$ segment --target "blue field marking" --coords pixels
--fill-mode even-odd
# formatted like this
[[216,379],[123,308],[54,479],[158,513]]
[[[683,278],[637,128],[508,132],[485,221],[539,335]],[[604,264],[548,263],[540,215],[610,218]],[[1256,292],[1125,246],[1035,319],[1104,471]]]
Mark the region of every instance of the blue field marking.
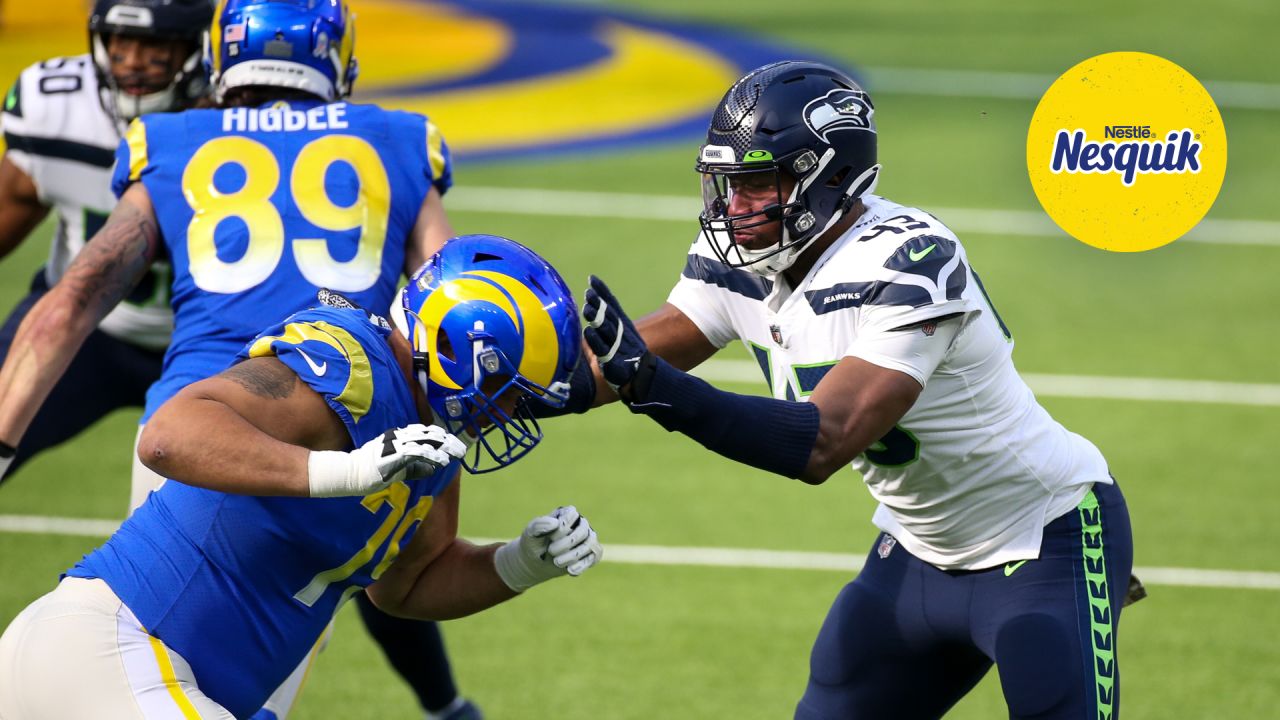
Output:
[[[631,11],[548,3],[519,3],[490,0],[416,0],[424,12],[445,12],[494,29],[506,41],[501,55],[488,65],[460,75],[420,72],[430,80],[416,79],[413,67],[406,67],[402,77],[386,81],[359,97],[427,113],[439,124],[456,156],[471,161],[537,157],[573,151],[616,150],[660,142],[695,141],[704,132],[711,109],[733,81],[750,69],[782,59],[808,59],[840,64],[809,49],[787,45],[739,31],[702,23],[662,19]],[[606,73],[627,67],[624,44],[618,40],[618,30],[715,58],[726,69],[699,86],[697,101],[674,102],[664,94],[663,82],[621,82],[614,85],[597,78],[593,84],[567,85],[572,79],[589,73]],[[574,115],[573,125],[548,128],[544,134],[519,101],[507,102],[507,97],[545,88],[548,95],[562,94],[566,111]],[[677,52],[664,54],[649,77],[688,77],[680,69],[697,60]],[[655,116],[629,124],[618,118],[620,97]],[[512,121],[502,129],[478,136],[472,128],[505,113]],[[369,47],[367,34],[358,50],[364,63],[379,62],[379,49]],[[588,93],[600,93],[606,112],[592,113]],[[468,58],[456,58],[459,66],[468,66]],[[495,92],[492,98],[483,97],[485,89]]]

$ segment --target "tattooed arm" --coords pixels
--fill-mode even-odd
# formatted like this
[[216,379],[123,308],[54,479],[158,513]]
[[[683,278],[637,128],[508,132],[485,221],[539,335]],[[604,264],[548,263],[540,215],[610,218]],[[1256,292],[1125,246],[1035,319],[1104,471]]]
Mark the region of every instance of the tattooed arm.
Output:
[[145,426],[138,448],[140,460],[155,472],[184,483],[235,494],[309,496],[308,457],[311,450],[343,450],[351,444],[343,423],[320,395],[303,382],[294,372],[274,357],[248,359],[217,376],[188,386],[158,409]]
[[137,283],[157,253],[159,235],[150,198],[142,184],[135,184],[124,195],[104,226],[76,257],[62,279],[32,308],[19,327],[0,373],[0,441],[16,446],[44,400],[65,371],[80,346],[101,320]]

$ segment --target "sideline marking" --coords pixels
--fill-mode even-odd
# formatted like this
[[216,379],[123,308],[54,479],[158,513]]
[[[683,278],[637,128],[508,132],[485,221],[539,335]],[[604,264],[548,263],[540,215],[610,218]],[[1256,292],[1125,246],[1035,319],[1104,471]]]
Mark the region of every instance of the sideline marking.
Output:
[[[1058,76],[1047,74],[991,71],[976,71],[887,67],[862,68],[867,78],[868,90],[872,93],[891,93],[934,96],[973,97],[1038,100]],[[1203,81],[1204,85],[1219,106],[1263,110],[1280,110],[1280,85],[1268,83],[1235,81]]]
[[[1201,403],[1273,407],[1280,406],[1280,385],[1173,379],[1019,373],[1037,396],[1054,397]],[[694,370],[693,374],[711,382],[761,383],[763,379],[758,364],[751,360],[710,360]]]
[[[606,548],[607,561],[628,564],[807,570],[854,572],[863,565],[864,556],[847,553],[780,551],[757,549],[608,544]],[[1164,567],[1139,567],[1134,570],[1146,584],[1241,589],[1280,590],[1280,573],[1270,572]],[[116,530],[119,522],[108,520],[19,515],[0,515],[0,532],[106,537]],[[468,538],[473,542],[485,544],[502,541],[488,538]]]
[[[505,214],[671,221],[689,223],[693,235],[701,205],[695,197],[680,195],[661,195],[519,188],[462,186],[451,189],[445,197],[445,206],[450,211],[469,211]],[[966,208],[931,207],[927,209],[955,231],[981,234],[1070,238],[1041,211],[1001,210]],[[1267,220],[1205,219],[1179,241],[1229,245],[1280,247],[1280,222]]]

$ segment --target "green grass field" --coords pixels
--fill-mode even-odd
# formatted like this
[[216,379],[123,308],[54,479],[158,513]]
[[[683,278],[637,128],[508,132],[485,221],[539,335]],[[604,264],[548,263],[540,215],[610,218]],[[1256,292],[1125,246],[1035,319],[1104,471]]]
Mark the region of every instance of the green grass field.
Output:
[[[494,718],[788,718],[806,680],[808,650],[829,604],[849,572],[653,565],[607,562],[584,578],[553,583],[492,611],[445,625],[459,683]],[[1280,299],[1280,244],[1178,243],[1147,253],[1124,255],[1097,251],[1068,238],[960,233],[970,256],[1018,343],[1014,358],[1022,372],[1279,384],[1276,306]],[[489,538],[513,536],[530,516],[571,501],[589,515],[605,543],[863,553],[874,536],[872,502],[851,470],[814,489],[735,465],[616,406],[550,423],[544,446],[511,470],[465,482],[462,534]],[[1151,51],[1179,63],[1203,81],[1256,82],[1274,97],[1280,89],[1279,5],[1261,0],[1204,4],[1147,2],[1013,5],[987,0],[956,6],[913,0],[883,6],[745,1],[729,14],[721,4],[632,0],[620,4],[667,17],[727,24],[843,59],[856,66],[1057,74],[1091,55],[1112,50]],[[1136,565],[1280,573],[1280,496],[1273,444],[1280,433],[1280,406],[1047,397],[1041,400],[1060,421],[1099,444],[1124,488],[1134,523]],[[1150,598],[1125,613],[1120,647],[1126,719],[1280,717],[1280,591],[1152,584]],[[931,207],[1040,211],[1027,179],[1024,139],[1036,100],[911,94],[873,85],[885,168],[879,192],[902,203]],[[514,214],[493,194],[493,212],[453,211],[459,231],[507,234],[544,252],[578,290],[592,271],[606,279],[635,315],[661,304],[679,272],[697,223]],[[119,412],[68,446],[39,457],[0,490],[0,514],[119,519],[123,514],[136,412]],[[698,138],[688,141],[546,159],[457,166],[457,185],[697,196],[692,167]],[[334,639],[317,663],[295,718],[417,718],[413,702],[349,609],[340,615]],[[1231,150],[1226,181],[1209,219],[1279,221],[1280,156],[1273,141],[1280,109],[1222,108]],[[94,538],[0,532],[0,626],[56,582],[57,574],[99,541]],[[47,250],[47,226],[0,266],[0,307],[11,307]],[[947,717],[964,720],[1004,716],[994,673]],[[731,347],[721,355],[745,361],[746,353]]]

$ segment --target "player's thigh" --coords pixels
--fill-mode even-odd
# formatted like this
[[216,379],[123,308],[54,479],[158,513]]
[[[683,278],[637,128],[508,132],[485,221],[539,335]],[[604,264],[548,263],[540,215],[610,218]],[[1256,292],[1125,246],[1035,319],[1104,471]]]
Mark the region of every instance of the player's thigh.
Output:
[[64,720],[68,718],[94,718],[98,720],[177,720],[195,717],[216,720],[231,720],[231,714],[199,692],[187,662],[145,633],[103,581],[69,578],[18,615],[0,640],[0,717],[4,720]]
[[919,562],[899,546],[887,559],[871,555],[858,578],[841,589],[824,622],[811,652],[809,681],[794,716],[802,719],[895,718],[903,720],[939,718],[980,680],[990,667],[992,661],[973,646],[934,635],[923,615],[922,593],[929,591]]
[[1078,508],[1047,525],[1041,556],[1008,574],[992,573],[986,598],[996,619],[984,640],[994,654],[1010,716],[1019,719],[1113,717],[1119,709],[1118,619],[1133,559],[1128,513],[1117,487],[1098,485]]

